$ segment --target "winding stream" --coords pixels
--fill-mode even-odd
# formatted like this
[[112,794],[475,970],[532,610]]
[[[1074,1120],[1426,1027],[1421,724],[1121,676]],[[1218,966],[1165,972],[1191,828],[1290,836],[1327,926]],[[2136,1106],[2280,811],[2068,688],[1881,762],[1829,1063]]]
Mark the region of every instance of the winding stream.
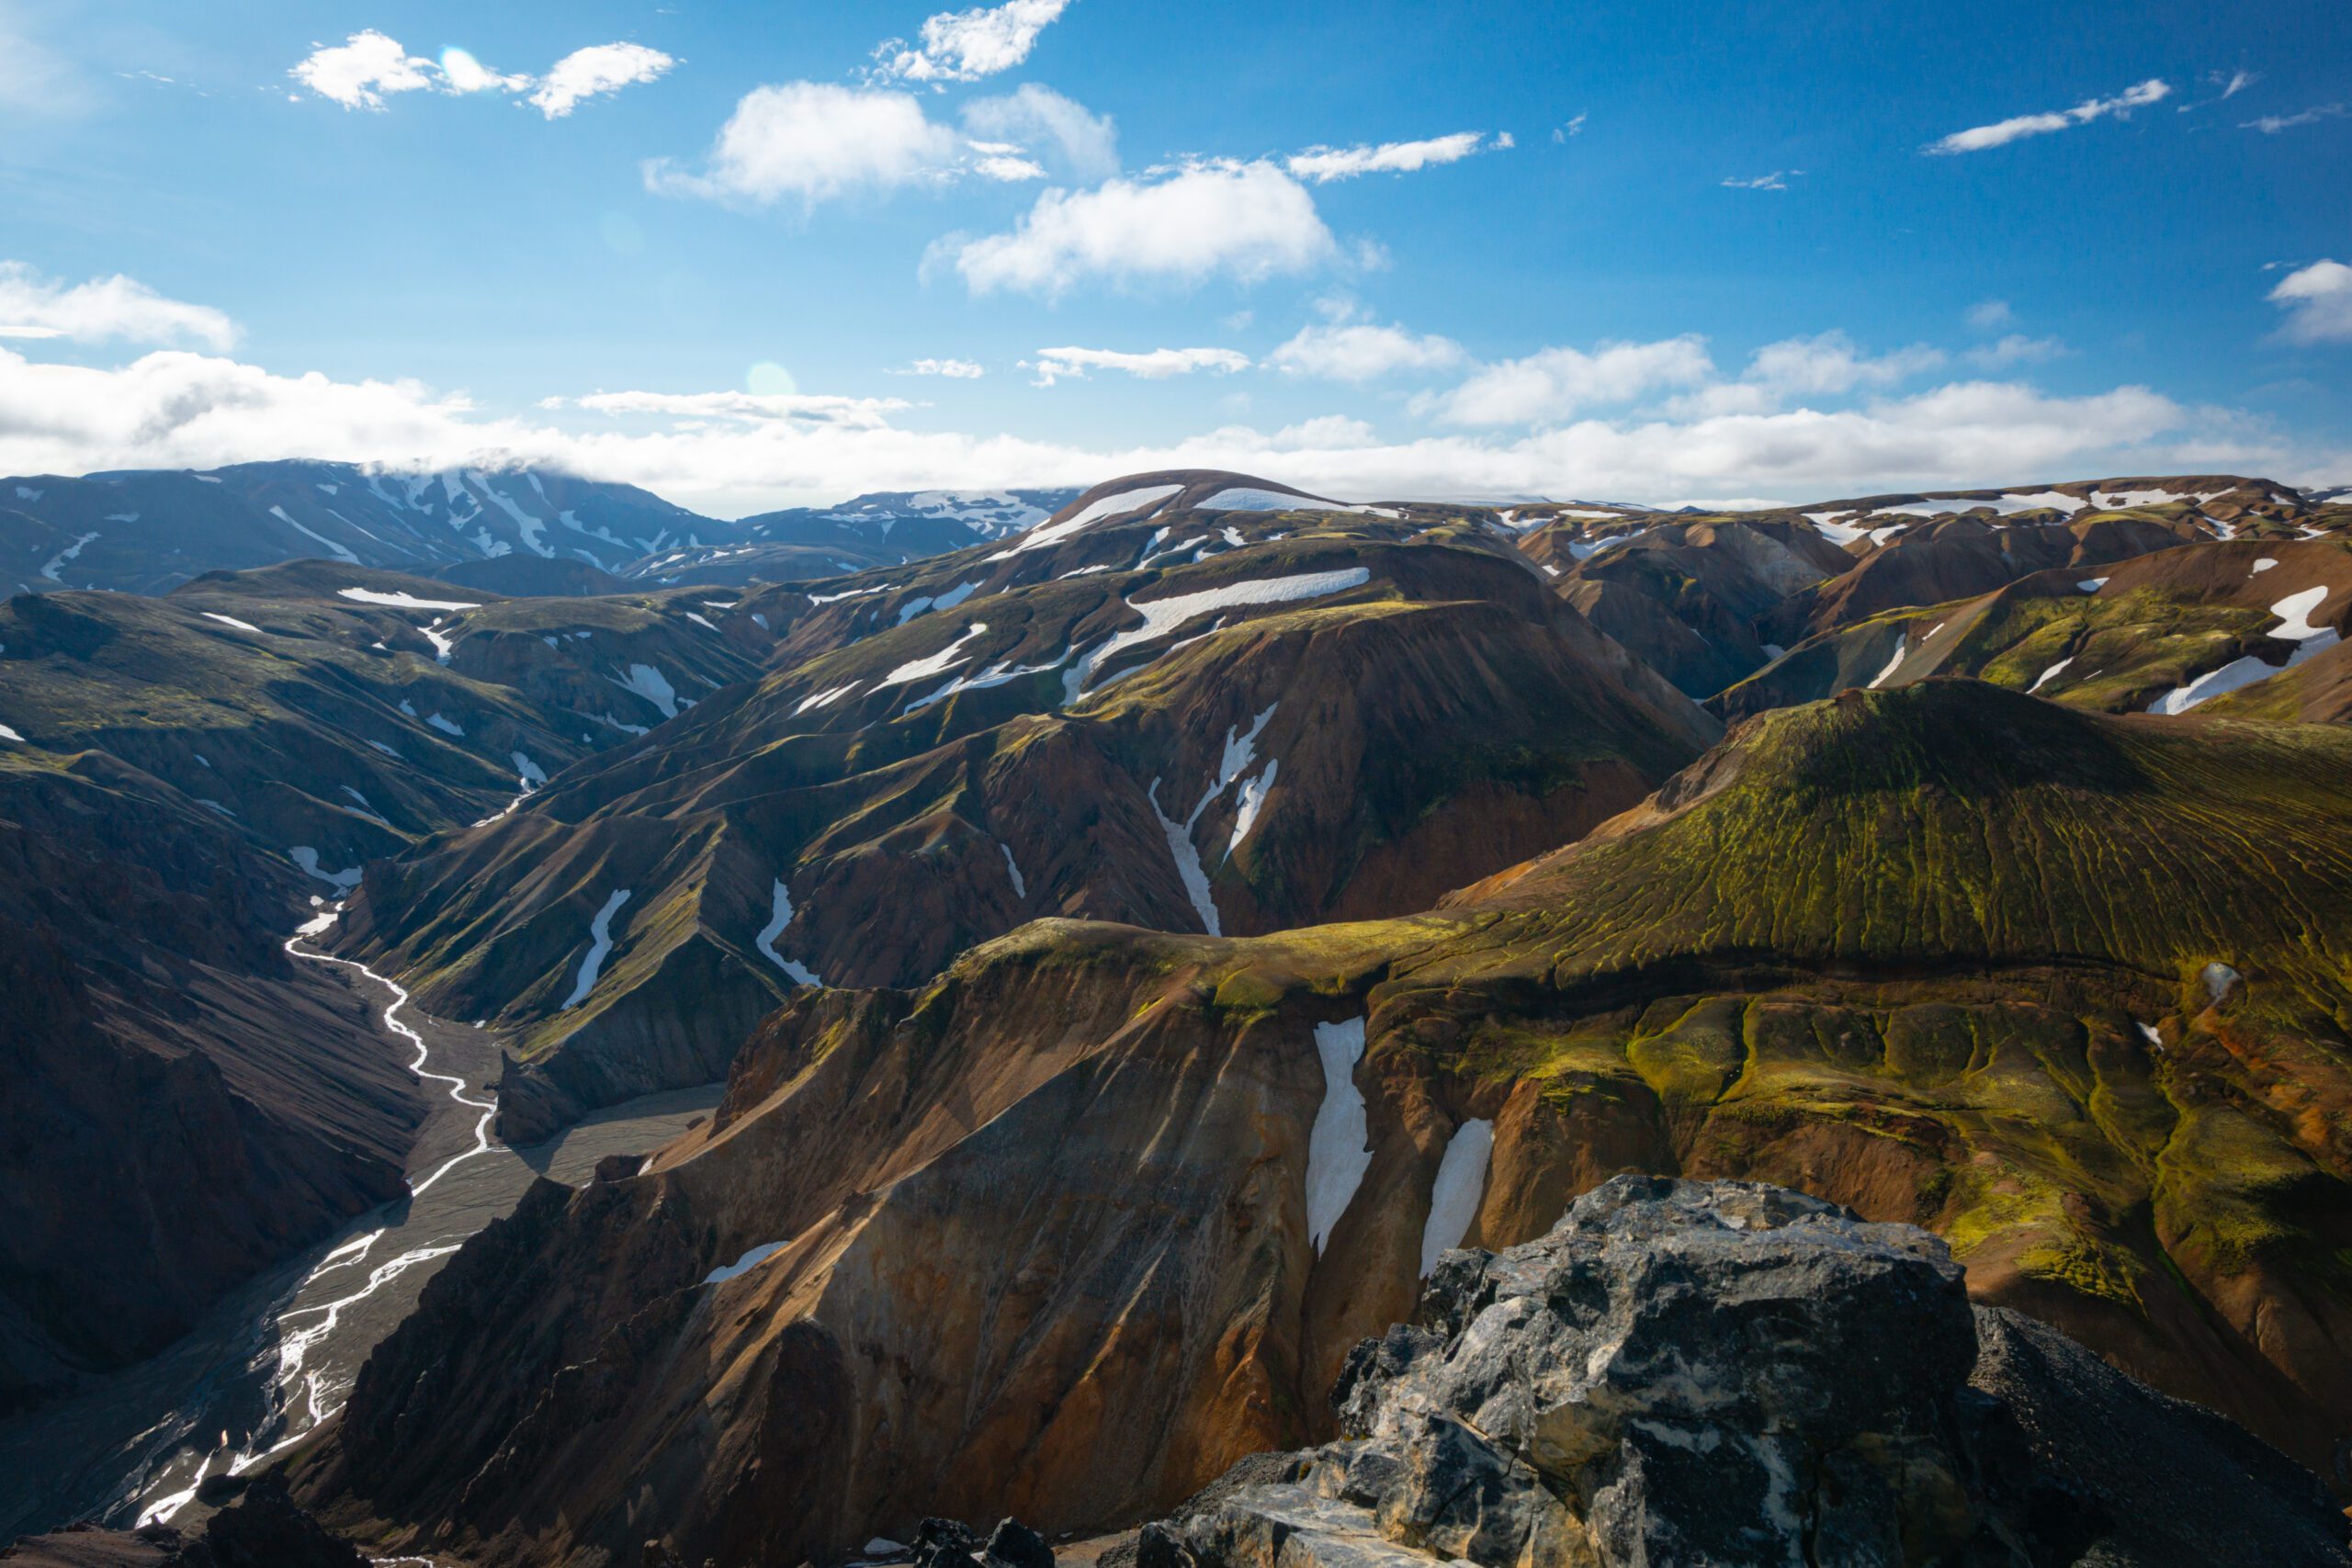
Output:
[[119,1527],[173,1518],[210,1473],[245,1472],[303,1438],[341,1411],[368,1353],[412,1311],[424,1285],[470,1235],[509,1212],[539,1177],[578,1184],[606,1154],[650,1151],[712,1110],[721,1090],[718,1084],[650,1096],[604,1111],[537,1146],[514,1150],[490,1138],[496,1100],[469,1089],[499,1071],[498,1043],[491,1033],[422,1014],[403,987],[361,964],[302,947],[334,922],[332,910],[306,924],[284,945],[290,955],[345,971],[354,987],[390,996],[380,1015],[385,1029],[414,1048],[413,1073],[447,1091],[433,1098],[411,1154],[410,1191],[226,1299],[182,1340],[152,1359],[88,1383],[72,1397],[0,1427],[0,1540],[88,1517]]

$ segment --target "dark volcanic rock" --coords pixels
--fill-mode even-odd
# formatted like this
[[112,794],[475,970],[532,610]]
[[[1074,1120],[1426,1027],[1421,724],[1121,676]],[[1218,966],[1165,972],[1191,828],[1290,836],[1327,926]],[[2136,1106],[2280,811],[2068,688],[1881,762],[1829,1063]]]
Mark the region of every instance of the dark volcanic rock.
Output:
[[81,1524],[52,1534],[24,1540],[0,1552],[0,1561],[22,1568],[363,1568],[368,1560],[349,1544],[332,1535],[293,1502],[281,1483],[266,1476],[237,1489],[238,1500],[211,1516],[200,1535],[187,1535],[169,1526],[151,1526],[136,1531],[106,1530]]
[[2222,1418],[2149,1391],[2052,1331],[2005,1312],[1972,1309],[1944,1243],[1912,1226],[1864,1223],[1849,1211],[1770,1185],[1624,1177],[1587,1194],[1544,1238],[1504,1251],[1447,1254],[1423,1297],[1425,1323],[1358,1346],[1332,1396],[1346,1440],[1292,1456],[1262,1456],[1138,1539],[1138,1568],[1256,1568],[1417,1563],[1462,1558],[1491,1568],[1643,1563],[2346,1563],[2344,1523],[2313,1477]]

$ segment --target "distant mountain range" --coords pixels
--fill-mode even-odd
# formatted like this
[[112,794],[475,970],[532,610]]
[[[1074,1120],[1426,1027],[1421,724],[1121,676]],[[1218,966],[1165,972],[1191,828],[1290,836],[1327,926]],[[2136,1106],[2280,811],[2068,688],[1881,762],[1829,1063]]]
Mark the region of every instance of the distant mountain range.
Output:
[[626,581],[725,582],[805,580],[934,554],[1027,526],[1067,502],[1073,491],[891,492],[856,497],[835,507],[790,509],[730,523],[695,514],[630,485],[590,481],[536,468],[390,473],[342,463],[281,461],[236,465],[209,471],[157,470],[0,478],[0,592],[35,592],[74,588],[161,593],[208,570],[243,569],[308,557],[458,581],[512,594],[575,594],[611,591]]

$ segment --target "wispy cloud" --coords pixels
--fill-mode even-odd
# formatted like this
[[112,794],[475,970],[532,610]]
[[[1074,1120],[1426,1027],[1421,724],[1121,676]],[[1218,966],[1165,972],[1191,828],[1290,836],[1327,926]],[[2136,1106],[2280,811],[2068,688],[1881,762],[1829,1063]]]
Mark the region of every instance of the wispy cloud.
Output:
[[1118,172],[1115,126],[1108,115],[1095,115],[1068,97],[1031,82],[1004,96],[972,99],[962,109],[963,127],[971,137],[1011,145],[1021,154],[1042,158],[1080,180],[1093,183]]
[[1970,327],[1981,332],[1989,332],[2015,323],[2016,314],[2008,301],[1997,299],[1988,299],[1969,307],[1963,317]]
[[1004,5],[933,15],[922,23],[915,47],[899,39],[887,40],[874,51],[880,76],[932,85],[974,80],[1015,67],[1026,60],[1042,30],[1061,17],[1070,0],[1010,0]]
[[1154,381],[1198,372],[1230,374],[1252,367],[1250,357],[1238,351],[1217,347],[1163,348],[1136,352],[1069,346],[1040,349],[1035,361],[1023,361],[1023,367],[1035,371],[1035,385],[1051,387],[1061,378],[1084,378],[1091,370],[1111,370]]
[[2276,135],[2285,130],[2342,117],[2346,113],[2346,106],[2340,103],[2328,103],[2286,116],[2266,116],[2242,124],[2241,129],[2256,130],[2267,135]]
[[1800,170],[1777,171],[1751,178],[1725,177],[1720,182],[1723,186],[1728,188],[1767,191],[1785,191],[1790,188],[1785,182],[1786,178],[1802,176],[1805,171]]
[[1451,425],[1483,426],[1547,423],[1566,419],[1585,409],[1627,402],[1662,389],[1700,385],[1714,378],[1715,369],[1701,335],[1686,334],[1657,342],[1604,344],[1590,352],[1555,346],[1519,358],[1484,366],[1450,392],[1417,401],[1417,408]]
[[1955,132],[1928,144],[1923,151],[1932,155],[1949,155],[1987,150],[2035,136],[2053,133],[2109,117],[2127,118],[2132,110],[2164,100],[2173,90],[2163,79],[2150,78],[2109,97],[2087,99],[2066,110],[2025,115]]
[[563,56],[542,77],[494,71],[463,48],[447,48],[438,61],[410,54],[401,42],[372,28],[351,35],[340,45],[316,45],[288,73],[311,92],[348,109],[384,110],[389,96],[419,91],[460,96],[489,92],[522,95],[549,120],[568,117],[582,102],[661,77],[678,63],[671,55],[640,44],[624,42],[590,46]]
[[901,368],[888,373],[897,375],[935,377],[956,379],[978,379],[985,375],[984,367],[977,362],[956,358],[919,358]]
[[2215,71],[2207,73],[2203,79],[2208,85],[2215,90],[2214,96],[2177,106],[2177,113],[2186,114],[2227,100],[2260,81],[2258,73],[2242,69],[2228,72]]
[[1286,158],[1284,165],[1292,175],[1318,185],[1374,173],[1406,173],[1458,162],[1483,151],[1510,150],[1516,142],[1508,131],[1488,139],[1484,132],[1473,130],[1420,140],[1338,148],[1317,145]]
[[733,390],[678,394],[642,391],[586,394],[571,400],[575,407],[609,415],[660,415],[684,419],[786,420],[877,428],[887,423],[887,415],[910,406],[902,400],[808,394],[764,394]]
[[2267,298],[2288,313],[2278,333],[2286,341],[2298,344],[2352,343],[2352,267],[2331,259],[2323,259],[2289,274],[2275,286]]
[[2009,333],[1990,344],[1979,345],[1967,351],[1964,357],[1971,363],[1986,369],[1998,369],[2019,364],[2039,363],[2063,356],[2068,352],[2064,343],[2056,337],[2031,337],[2019,333]]
[[41,277],[28,263],[0,261],[0,339],[63,339],[80,342],[123,340],[150,344],[193,341],[225,350],[240,335],[232,320],[215,308],[169,299],[120,274],[71,286]]
[[1566,122],[1552,130],[1552,140],[1556,144],[1564,143],[1570,139],[1581,134],[1589,117],[1588,111],[1580,111]]

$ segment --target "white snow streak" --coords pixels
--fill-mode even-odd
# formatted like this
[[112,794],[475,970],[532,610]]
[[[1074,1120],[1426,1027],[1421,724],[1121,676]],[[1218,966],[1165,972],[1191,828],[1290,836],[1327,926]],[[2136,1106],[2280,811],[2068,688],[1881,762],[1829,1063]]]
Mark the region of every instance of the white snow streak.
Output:
[[577,1005],[589,995],[613,944],[610,927],[612,918],[632,895],[629,889],[620,889],[611,895],[593,920],[590,931],[592,943],[580,966],[573,991],[562,1006],[567,1010]]
[[1441,1254],[1459,1246],[1476,1215],[1493,1145],[1492,1122],[1474,1119],[1461,1123],[1448,1144],[1433,1182],[1430,1205],[1422,1240],[1419,1273],[1424,1279],[1431,1272]]
[[1311,1246],[1319,1256],[1331,1231],[1347,1210],[1371,1161],[1365,1103],[1352,1076],[1365,1047],[1365,1019],[1317,1025],[1313,1033],[1325,1080],[1325,1094],[1310,1133],[1306,1182],[1306,1214]]

